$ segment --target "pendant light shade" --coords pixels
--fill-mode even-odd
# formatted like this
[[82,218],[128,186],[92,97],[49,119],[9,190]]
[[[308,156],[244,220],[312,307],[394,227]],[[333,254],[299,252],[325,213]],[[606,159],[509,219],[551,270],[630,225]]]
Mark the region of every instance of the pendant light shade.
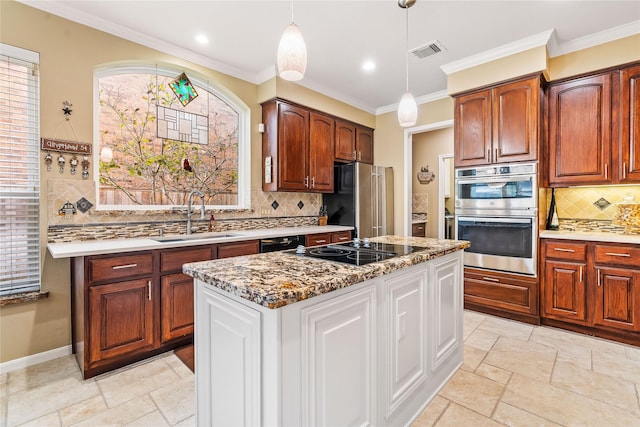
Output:
[[307,60],[307,52],[305,43],[300,28],[294,23],[293,16],[293,0],[292,1],[291,10],[292,18],[292,22],[286,29],[280,41],[278,49],[277,58],[278,72],[281,78],[290,81],[298,81],[302,79],[306,70]]
[[409,91],[408,51],[408,35],[409,31],[408,10],[410,7],[414,5],[416,0],[398,0],[398,6],[406,10],[406,49],[405,56],[406,64],[405,62],[406,80],[406,92],[402,97],[398,106],[398,119],[400,127],[407,127],[415,125],[417,118],[417,104],[414,97]]
[[406,92],[402,97],[398,107],[398,119],[400,127],[407,127],[415,125],[417,118],[417,105],[414,97],[410,92]]

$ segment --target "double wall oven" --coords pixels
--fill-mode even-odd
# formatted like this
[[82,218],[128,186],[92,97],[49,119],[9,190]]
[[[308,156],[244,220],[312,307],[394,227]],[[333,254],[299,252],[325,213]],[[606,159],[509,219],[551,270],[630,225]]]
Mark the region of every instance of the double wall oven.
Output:
[[471,241],[471,247],[465,251],[464,260],[465,266],[536,276],[537,269],[538,201],[537,163],[520,163],[455,169],[455,227],[457,239]]

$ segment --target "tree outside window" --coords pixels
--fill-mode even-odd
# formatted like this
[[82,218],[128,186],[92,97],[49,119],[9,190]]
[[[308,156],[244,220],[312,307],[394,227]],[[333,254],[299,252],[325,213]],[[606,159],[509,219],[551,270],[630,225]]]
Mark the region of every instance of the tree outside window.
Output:
[[[110,147],[114,158],[99,160],[98,189],[98,206],[114,209],[157,209],[185,205],[189,192],[196,189],[204,193],[207,206],[230,206],[238,204],[238,154],[240,114],[205,86],[193,84],[198,96],[184,107],[169,86],[178,74],[167,76],[156,73],[136,73],[128,72],[103,76],[98,79],[100,142],[98,152]],[[196,123],[205,130],[198,134],[190,132]],[[175,128],[167,139],[167,117],[171,117],[168,125]]]

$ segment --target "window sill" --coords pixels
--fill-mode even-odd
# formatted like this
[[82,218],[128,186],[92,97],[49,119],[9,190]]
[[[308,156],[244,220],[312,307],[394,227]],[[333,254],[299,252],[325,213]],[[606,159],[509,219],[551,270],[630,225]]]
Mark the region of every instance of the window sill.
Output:
[[8,305],[20,304],[40,300],[38,299],[48,298],[50,292],[46,291],[32,291],[34,292],[29,292],[7,295],[0,297],[0,307]]

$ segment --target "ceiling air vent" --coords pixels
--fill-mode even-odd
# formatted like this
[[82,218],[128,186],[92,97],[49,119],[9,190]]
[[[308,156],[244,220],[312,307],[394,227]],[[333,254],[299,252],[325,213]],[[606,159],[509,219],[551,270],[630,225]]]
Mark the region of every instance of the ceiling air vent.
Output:
[[439,41],[435,40],[431,42],[411,50],[410,53],[414,54],[418,58],[422,59],[435,54],[446,51],[446,49]]

